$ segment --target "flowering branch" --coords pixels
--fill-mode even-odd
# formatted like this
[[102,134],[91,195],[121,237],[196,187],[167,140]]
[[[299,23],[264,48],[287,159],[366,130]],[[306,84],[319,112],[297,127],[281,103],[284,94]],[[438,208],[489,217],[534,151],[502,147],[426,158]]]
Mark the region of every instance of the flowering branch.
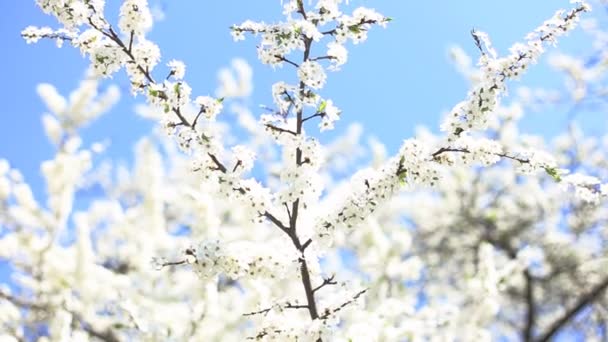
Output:
[[366,288],[358,292],[349,300],[343,303],[339,306],[332,309],[329,308],[325,309],[324,313],[320,317],[320,319],[327,319],[327,318],[343,309],[349,305],[355,302],[355,301],[369,290],[370,289]]

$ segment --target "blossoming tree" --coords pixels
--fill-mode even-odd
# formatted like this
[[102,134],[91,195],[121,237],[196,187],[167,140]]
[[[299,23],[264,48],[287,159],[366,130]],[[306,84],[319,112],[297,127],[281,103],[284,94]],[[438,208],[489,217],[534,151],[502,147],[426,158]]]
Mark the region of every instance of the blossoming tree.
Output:
[[[322,91],[328,74],[347,62],[347,43],[363,43],[372,27],[389,25],[391,19],[370,9],[358,8],[348,15],[342,0],[283,1],[284,22],[269,24],[248,21],[230,28],[235,40],[258,37],[258,57],[266,65],[293,68],[298,84],[277,83],[272,86],[272,105],[258,118],[239,103],[238,97],[248,94],[251,72],[243,61],[234,61],[237,80],[225,73],[218,97],[193,96],[181,61],[171,59],[161,71],[159,47],[145,37],[153,22],[146,0],[124,0],[116,26],[105,17],[103,0],[37,0],[38,5],[61,22],[61,29],[27,27],[21,34],[30,43],[47,37],[76,47],[91,60],[90,75],[66,100],[50,84],[37,87],[50,112],[42,118],[46,132],[57,151],[55,158],[40,165],[47,184],[47,204],[37,203],[23,177],[4,160],[0,165],[0,222],[7,233],[0,238],[0,256],[11,261],[15,284],[0,289],[0,325],[7,340],[241,340],[245,338],[257,340],[487,340],[498,336],[548,341],[592,303],[600,302],[608,284],[605,261],[606,209],[602,202],[608,194],[605,151],[596,143],[585,143],[575,129],[556,142],[554,150],[517,133],[517,121],[528,102],[517,98],[509,107],[501,103],[508,81],[524,73],[552,43],[573,28],[590,6],[576,1],[571,9],[558,12],[499,58],[485,32],[471,32],[480,54],[478,68],[467,68],[462,59],[456,59],[471,81],[471,91],[447,114],[438,137],[424,132],[405,141],[396,156],[387,157],[378,141],[371,144],[372,163],[346,180],[338,178],[336,168],[349,163],[360,148],[358,126],[325,147],[314,136],[332,129],[343,113]],[[164,133],[150,135],[137,144],[134,168],[94,164],[92,155],[104,153],[101,144],[86,146],[79,137],[79,129],[112,106],[119,96],[116,88],[97,94],[98,80],[123,70],[127,73],[133,94],[145,97],[147,104],[138,110],[142,115],[157,119]],[[231,127],[222,122],[221,113],[228,102],[248,136],[230,138]],[[85,205],[78,203],[77,192],[93,184],[103,188],[103,196]],[[586,328],[591,336],[604,326],[605,310],[600,307],[587,314],[597,323]],[[599,237],[601,242],[589,246],[590,239]]]

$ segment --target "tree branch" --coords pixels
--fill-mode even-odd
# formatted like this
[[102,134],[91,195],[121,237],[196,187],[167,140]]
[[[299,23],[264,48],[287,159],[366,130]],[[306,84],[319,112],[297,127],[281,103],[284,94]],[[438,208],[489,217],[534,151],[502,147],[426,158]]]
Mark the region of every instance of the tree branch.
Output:
[[334,282],[335,275],[331,275],[329,278],[325,278],[322,284],[313,289],[312,291],[315,292],[319,290],[328,285],[334,285],[338,283],[335,280]]
[[367,287],[356,294],[349,300],[345,302],[339,306],[333,309],[331,309],[327,308],[322,316],[318,317],[321,319],[326,319],[331,315],[338,312],[354,302],[361,296],[369,290]]
[[[442,147],[431,155],[434,159],[435,158],[444,153],[449,152],[470,153],[472,153],[467,149],[454,148],[446,147]],[[500,157],[509,159],[520,162],[520,163],[525,164],[530,162],[530,160],[528,159],[520,158],[506,154],[507,153],[491,153],[493,154]]]
[[524,272],[525,282],[525,294],[527,311],[526,314],[526,324],[523,331],[523,339],[525,342],[529,342],[533,341],[533,334],[536,321],[537,309],[535,301],[534,292],[534,280],[527,268]]
[[298,133],[291,131],[291,130],[278,127],[271,124],[266,124],[265,126],[275,131],[282,133],[287,133],[295,136]]
[[547,331],[540,336],[536,341],[539,342],[545,342],[549,341],[563,328],[580,312],[587,306],[591,304],[598,299],[598,298],[608,287],[608,277],[606,277],[589,292],[578,299],[575,305],[571,308],[560,318],[550,325]]
[[[66,309],[73,317],[75,319],[80,322],[80,327],[91,336],[106,342],[120,342],[120,340],[112,329],[99,330],[92,327],[89,323],[84,320],[80,314]],[[11,295],[0,290],[0,297],[8,301],[21,308],[25,309],[51,313],[51,307],[46,304],[31,302]]]
[[262,215],[267,218],[278,227],[283,231],[289,235],[289,227],[285,226],[280,220],[273,215],[267,211]]
[[303,122],[305,122],[315,117],[322,117],[326,115],[326,113],[324,112],[318,112],[314,114],[307,117],[303,119]]
[[316,303],[314,296],[314,292],[312,288],[310,275],[305,258],[299,258],[302,280],[307,300],[309,313],[312,320],[319,318],[319,315],[317,310]]
[[282,61],[292,65],[293,66],[297,68],[299,68],[299,65],[296,63],[288,59],[283,56],[279,55],[274,55],[274,57]]

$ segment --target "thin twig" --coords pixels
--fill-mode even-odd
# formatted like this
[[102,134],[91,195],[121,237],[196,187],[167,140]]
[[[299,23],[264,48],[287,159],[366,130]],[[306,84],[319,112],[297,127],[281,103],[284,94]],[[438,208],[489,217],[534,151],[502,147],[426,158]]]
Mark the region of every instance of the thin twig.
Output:
[[297,133],[291,130],[278,127],[271,124],[265,124],[265,126],[275,131],[282,133],[287,133],[295,136],[298,135]]
[[329,278],[325,278],[323,281],[323,283],[313,289],[312,291],[315,292],[319,290],[328,285],[334,285],[338,283],[335,280],[334,282],[335,275],[331,275]]
[[365,288],[356,294],[349,300],[345,302],[339,306],[333,309],[329,309],[329,308],[325,309],[325,310],[323,315],[318,318],[322,319],[326,319],[331,315],[338,312],[354,302],[361,296],[369,290],[369,288]]
[[326,113],[324,112],[318,112],[314,114],[307,117],[303,119],[303,122],[305,122],[315,117],[322,117],[326,115]]

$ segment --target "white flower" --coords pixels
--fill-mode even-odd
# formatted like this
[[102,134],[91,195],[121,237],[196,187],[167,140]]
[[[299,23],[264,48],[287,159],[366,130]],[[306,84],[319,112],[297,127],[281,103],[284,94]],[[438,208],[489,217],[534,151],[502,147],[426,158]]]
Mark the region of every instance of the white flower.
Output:
[[[136,63],[143,68],[151,71],[153,67],[157,65],[160,60],[161,56],[159,47],[154,43],[148,40],[140,39],[137,44],[133,45],[133,51],[132,53],[135,58]],[[122,51],[119,52],[124,55]]]
[[182,81],[174,83],[170,83],[169,81],[164,81],[167,83],[166,98],[166,103],[172,108],[181,108],[185,106],[190,103],[190,97],[192,89],[187,83]]
[[119,70],[126,61],[127,57],[118,46],[105,46],[97,45],[91,49],[90,56],[91,64],[96,75],[101,76],[110,76]]
[[176,59],[169,61],[170,62],[166,65],[171,69],[170,75],[176,79],[179,80],[183,79],[183,78],[185,74],[185,65],[182,61],[174,60]]
[[44,114],[42,118],[44,129],[47,136],[55,145],[59,145],[61,141],[63,134],[63,130],[60,123],[54,116],[48,114]]
[[244,172],[251,170],[255,159],[255,152],[249,148],[243,145],[238,145],[234,147],[233,146],[232,151],[238,165],[237,170],[241,170]]
[[222,100],[213,98],[209,96],[198,96],[195,100],[195,102],[200,108],[201,113],[209,120],[215,120],[216,116],[220,113],[223,107]]
[[279,113],[283,114],[287,113],[288,110],[293,104],[296,108],[296,110],[302,106],[298,98],[292,95],[296,92],[297,87],[289,85],[282,81],[279,82],[274,83],[272,87],[272,96],[275,104],[277,105]]
[[315,41],[318,41],[323,38],[323,34],[317,29],[316,25],[306,20],[299,20],[296,22],[296,26],[300,28],[302,32],[306,37]]
[[325,83],[326,79],[326,75],[324,71],[322,66],[318,62],[309,60],[301,64],[298,70],[298,75],[300,80],[305,84],[315,89],[321,89]]
[[128,36],[132,33],[137,36],[140,36],[146,33],[152,26],[153,22],[151,13],[148,6],[147,0],[125,0],[120,9],[119,27],[124,34]]
[[334,122],[338,120],[341,112],[338,107],[334,106],[332,100],[327,100],[323,102],[324,104],[324,108],[323,110],[324,114],[321,121],[319,125],[321,131],[334,129]]
[[328,46],[327,55],[333,58],[331,60],[332,64],[329,70],[339,70],[340,66],[346,63],[348,56],[348,50],[341,44],[337,42],[330,42],[327,46]]
[[235,42],[238,41],[244,40],[245,38],[244,32],[241,30],[232,28],[230,32],[232,37]]

